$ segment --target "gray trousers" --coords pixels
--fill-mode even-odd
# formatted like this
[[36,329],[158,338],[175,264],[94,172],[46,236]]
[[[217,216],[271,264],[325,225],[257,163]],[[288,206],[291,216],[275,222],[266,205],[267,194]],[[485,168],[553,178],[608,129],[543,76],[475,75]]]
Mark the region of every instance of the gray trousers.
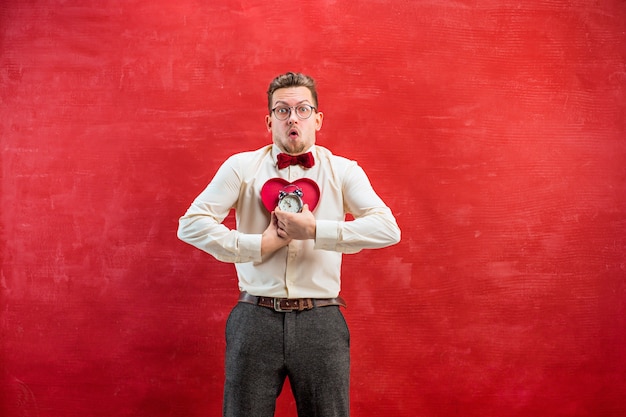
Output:
[[226,378],[224,390],[223,417],[273,417],[277,399],[282,389],[286,377],[288,377],[296,403],[299,417],[349,417],[349,408],[350,334],[344,318],[338,306],[321,307],[299,312],[280,313],[268,308],[239,302],[231,312],[226,325]]

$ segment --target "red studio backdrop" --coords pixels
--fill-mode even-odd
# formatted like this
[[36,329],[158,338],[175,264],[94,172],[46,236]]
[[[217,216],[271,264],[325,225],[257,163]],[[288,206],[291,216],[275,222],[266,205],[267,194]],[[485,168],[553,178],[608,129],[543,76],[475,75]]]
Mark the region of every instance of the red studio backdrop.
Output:
[[[376,188],[395,213],[404,236],[399,245],[344,257],[343,294],[349,305],[345,313],[352,332],[352,415],[366,417],[624,417],[626,411],[626,4],[623,0],[350,1],[170,0],[4,0],[0,6],[0,228],[0,413],[1,417],[221,416],[225,320],[238,295],[233,267],[176,240],[177,221],[226,157],[238,151],[255,149],[271,142],[264,125],[267,83],[278,73],[300,70],[316,77],[325,121],[317,143],[361,163]],[[296,416],[288,385],[279,400],[276,417]]]

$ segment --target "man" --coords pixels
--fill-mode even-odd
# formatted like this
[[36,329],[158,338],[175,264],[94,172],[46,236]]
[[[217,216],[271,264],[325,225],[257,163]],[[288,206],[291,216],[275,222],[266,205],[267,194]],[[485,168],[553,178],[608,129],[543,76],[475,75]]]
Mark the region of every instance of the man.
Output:
[[[300,417],[349,417],[349,332],[340,308],[346,304],[339,295],[342,254],[392,245],[400,241],[400,231],[390,210],[373,190],[365,173],[356,162],[332,154],[328,149],[315,145],[316,133],[322,128],[323,114],[319,111],[315,81],[307,75],[288,73],[277,77],[269,85],[266,125],[274,143],[257,150],[235,154],[226,160],[207,187],[195,200],[179,222],[178,237],[221,261],[235,264],[241,294],[226,323],[226,374],[223,415],[227,417],[272,417],[285,379],[289,378]],[[236,230],[229,230],[222,222],[231,209],[235,208]],[[286,194],[297,207],[292,213]],[[345,221],[346,213],[351,213],[355,220]]]

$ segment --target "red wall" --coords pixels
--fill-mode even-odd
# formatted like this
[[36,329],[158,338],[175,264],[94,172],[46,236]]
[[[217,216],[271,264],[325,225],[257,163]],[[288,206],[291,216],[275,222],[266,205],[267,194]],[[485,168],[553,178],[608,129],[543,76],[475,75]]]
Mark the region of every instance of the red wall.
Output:
[[[222,264],[176,239],[177,220],[227,155],[270,143],[264,124],[266,87],[273,75],[297,69],[317,77],[325,124],[317,142],[361,162],[378,191],[395,211],[404,239],[395,247],[345,257],[343,293],[350,305],[346,313],[353,335],[353,416],[462,417],[623,417],[626,413],[626,2],[618,0],[482,1],[258,1],[114,1],[6,1],[0,7],[0,71],[1,201],[0,416],[90,417],[220,416],[223,373],[223,326],[237,294],[233,265]],[[295,416],[292,399],[281,396],[278,417]]]

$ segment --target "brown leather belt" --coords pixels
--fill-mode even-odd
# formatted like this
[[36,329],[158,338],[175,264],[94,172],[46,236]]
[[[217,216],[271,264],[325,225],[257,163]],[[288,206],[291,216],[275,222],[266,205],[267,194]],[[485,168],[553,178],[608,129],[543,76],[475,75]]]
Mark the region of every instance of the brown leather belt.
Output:
[[296,299],[255,296],[251,295],[246,292],[242,292],[239,297],[238,302],[247,303],[257,305],[264,307],[270,308],[278,312],[287,312],[309,310],[317,307],[334,306],[341,306],[345,308],[346,304],[345,300],[341,297],[325,299],[301,298]]

